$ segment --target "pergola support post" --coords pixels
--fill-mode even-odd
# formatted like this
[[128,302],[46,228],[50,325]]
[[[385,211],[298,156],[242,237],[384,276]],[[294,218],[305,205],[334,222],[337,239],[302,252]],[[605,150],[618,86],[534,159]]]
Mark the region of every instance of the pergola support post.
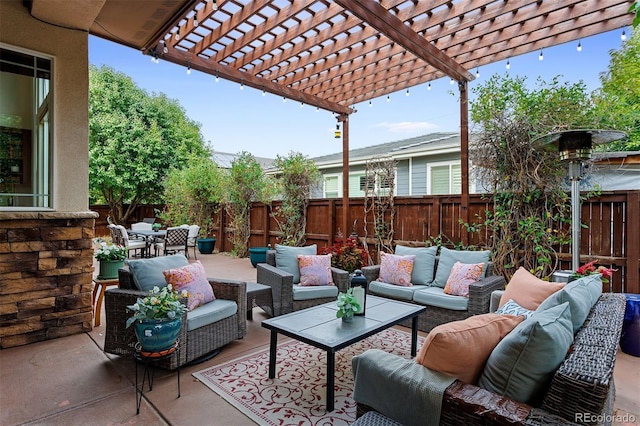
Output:
[[343,155],[343,195],[342,199],[343,203],[342,231],[343,238],[347,238],[350,233],[348,227],[350,222],[349,207],[349,131],[349,115],[345,114],[342,114],[337,117],[338,122],[343,122],[342,135],[342,139],[343,145],[342,149]]
[[[461,206],[460,217],[464,224],[469,224],[469,157],[468,153],[469,145],[468,112],[468,85],[467,81],[459,81],[458,85],[460,93],[460,129],[461,151]],[[464,246],[469,245],[469,234],[466,230],[461,232],[461,241]]]

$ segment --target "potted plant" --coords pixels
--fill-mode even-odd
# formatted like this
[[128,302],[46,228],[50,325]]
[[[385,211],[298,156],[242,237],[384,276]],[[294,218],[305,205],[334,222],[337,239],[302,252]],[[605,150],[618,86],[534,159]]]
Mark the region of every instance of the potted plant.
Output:
[[355,313],[360,309],[360,305],[353,294],[353,289],[349,288],[346,293],[339,292],[337,300],[337,305],[338,309],[336,313],[336,318],[342,318],[343,321],[350,321],[353,317]]
[[95,251],[94,256],[99,262],[99,272],[98,279],[112,279],[118,277],[118,269],[124,266],[124,261],[127,257],[128,249],[123,246],[110,243],[103,241],[99,241],[99,246]]
[[182,325],[182,315],[186,310],[186,306],[182,303],[181,298],[188,298],[186,289],[179,293],[173,289],[172,284],[161,288],[154,286],[146,297],[137,299],[135,304],[126,307],[135,313],[127,319],[126,328],[135,323],[135,333],[143,350],[149,352],[159,352],[169,349],[174,345]]

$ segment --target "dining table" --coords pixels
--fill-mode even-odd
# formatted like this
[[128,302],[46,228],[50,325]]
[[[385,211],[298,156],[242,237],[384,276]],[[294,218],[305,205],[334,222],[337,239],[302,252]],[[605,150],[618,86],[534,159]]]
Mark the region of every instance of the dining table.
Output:
[[[143,257],[152,257],[150,249],[153,244],[166,237],[167,230],[135,230],[127,229],[127,233],[131,236],[145,239],[146,247],[144,251]],[[156,252],[154,249],[154,257],[156,256]]]

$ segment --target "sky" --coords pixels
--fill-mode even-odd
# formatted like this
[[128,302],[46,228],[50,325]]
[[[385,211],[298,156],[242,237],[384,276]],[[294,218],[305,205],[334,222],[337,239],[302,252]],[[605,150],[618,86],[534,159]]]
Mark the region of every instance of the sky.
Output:
[[[201,124],[202,137],[215,151],[231,153],[246,151],[257,157],[273,158],[298,152],[310,158],[342,152],[342,139],[334,138],[336,119],[332,113],[291,100],[284,102],[282,98],[259,90],[221,79],[217,83],[213,76],[194,70],[188,75],[186,68],[163,61],[156,63],[138,51],[94,36],[89,36],[89,62],[97,66],[107,65],[130,76],[138,86],[150,93],[164,93],[181,104],[189,118]],[[349,129],[349,148],[355,149],[437,132],[458,132],[460,120],[457,88],[448,77],[432,81],[430,91],[425,84],[411,88],[407,97],[405,91],[391,93],[389,103],[386,96],[373,99],[371,105],[367,102],[354,105],[357,112],[350,116]],[[480,77],[469,83],[469,98],[472,103],[475,97],[474,88],[495,74],[525,77],[528,87],[535,88],[538,77],[548,82],[557,75],[562,82],[576,83],[583,80],[589,92],[600,87],[600,74],[608,69],[611,50],[618,50],[622,44],[622,28],[580,40],[582,51],[577,50],[578,40],[542,50],[544,60],[539,60],[540,51],[510,58],[510,69],[506,70],[506,60],[479,67]]]

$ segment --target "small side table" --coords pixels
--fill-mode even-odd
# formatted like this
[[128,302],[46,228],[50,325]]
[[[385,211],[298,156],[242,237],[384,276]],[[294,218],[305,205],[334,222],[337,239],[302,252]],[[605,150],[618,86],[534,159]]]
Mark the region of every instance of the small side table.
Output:
[[[136,391],[136,415],[139,414],[142,397],[143,397],[145,382],[148,382],[148,391],[152,391],[155,372],[155,363],[166,358],[172,356],[176,351],[178,358],[180,349],[179,340],[178,338],[173,346],[166,350],[158,352],[144,352],[139,343],[136,343],[135,350],[133,354],[135,359]],[[142,382],[140,386],[138,384],[138,365],[140,361],[144,364],[144,368]],[[180,389],[180,367],[177,368],[178,393],[177,398],[180,398],[181,394]]]
[[[95,277],[97,278],[93,278],[94,287],[93,290],[92,301],[95,305],[94,317],[95,319],[95,327],[100,326],[101,320],[101,307],[105,292],[108,286],[119,286],[119,278],[114,278],[102,279]],[[96,295],[98,291],[98,287],[100,287],[100,291],[96,303]]]
[[273,314],[272,290],[270,286],[265,285],[252,282],[246,282],[247,300],[247,320],[253,320],[253,315],[252,311],[253,307],[264,306],[271,306],[271,314]]

